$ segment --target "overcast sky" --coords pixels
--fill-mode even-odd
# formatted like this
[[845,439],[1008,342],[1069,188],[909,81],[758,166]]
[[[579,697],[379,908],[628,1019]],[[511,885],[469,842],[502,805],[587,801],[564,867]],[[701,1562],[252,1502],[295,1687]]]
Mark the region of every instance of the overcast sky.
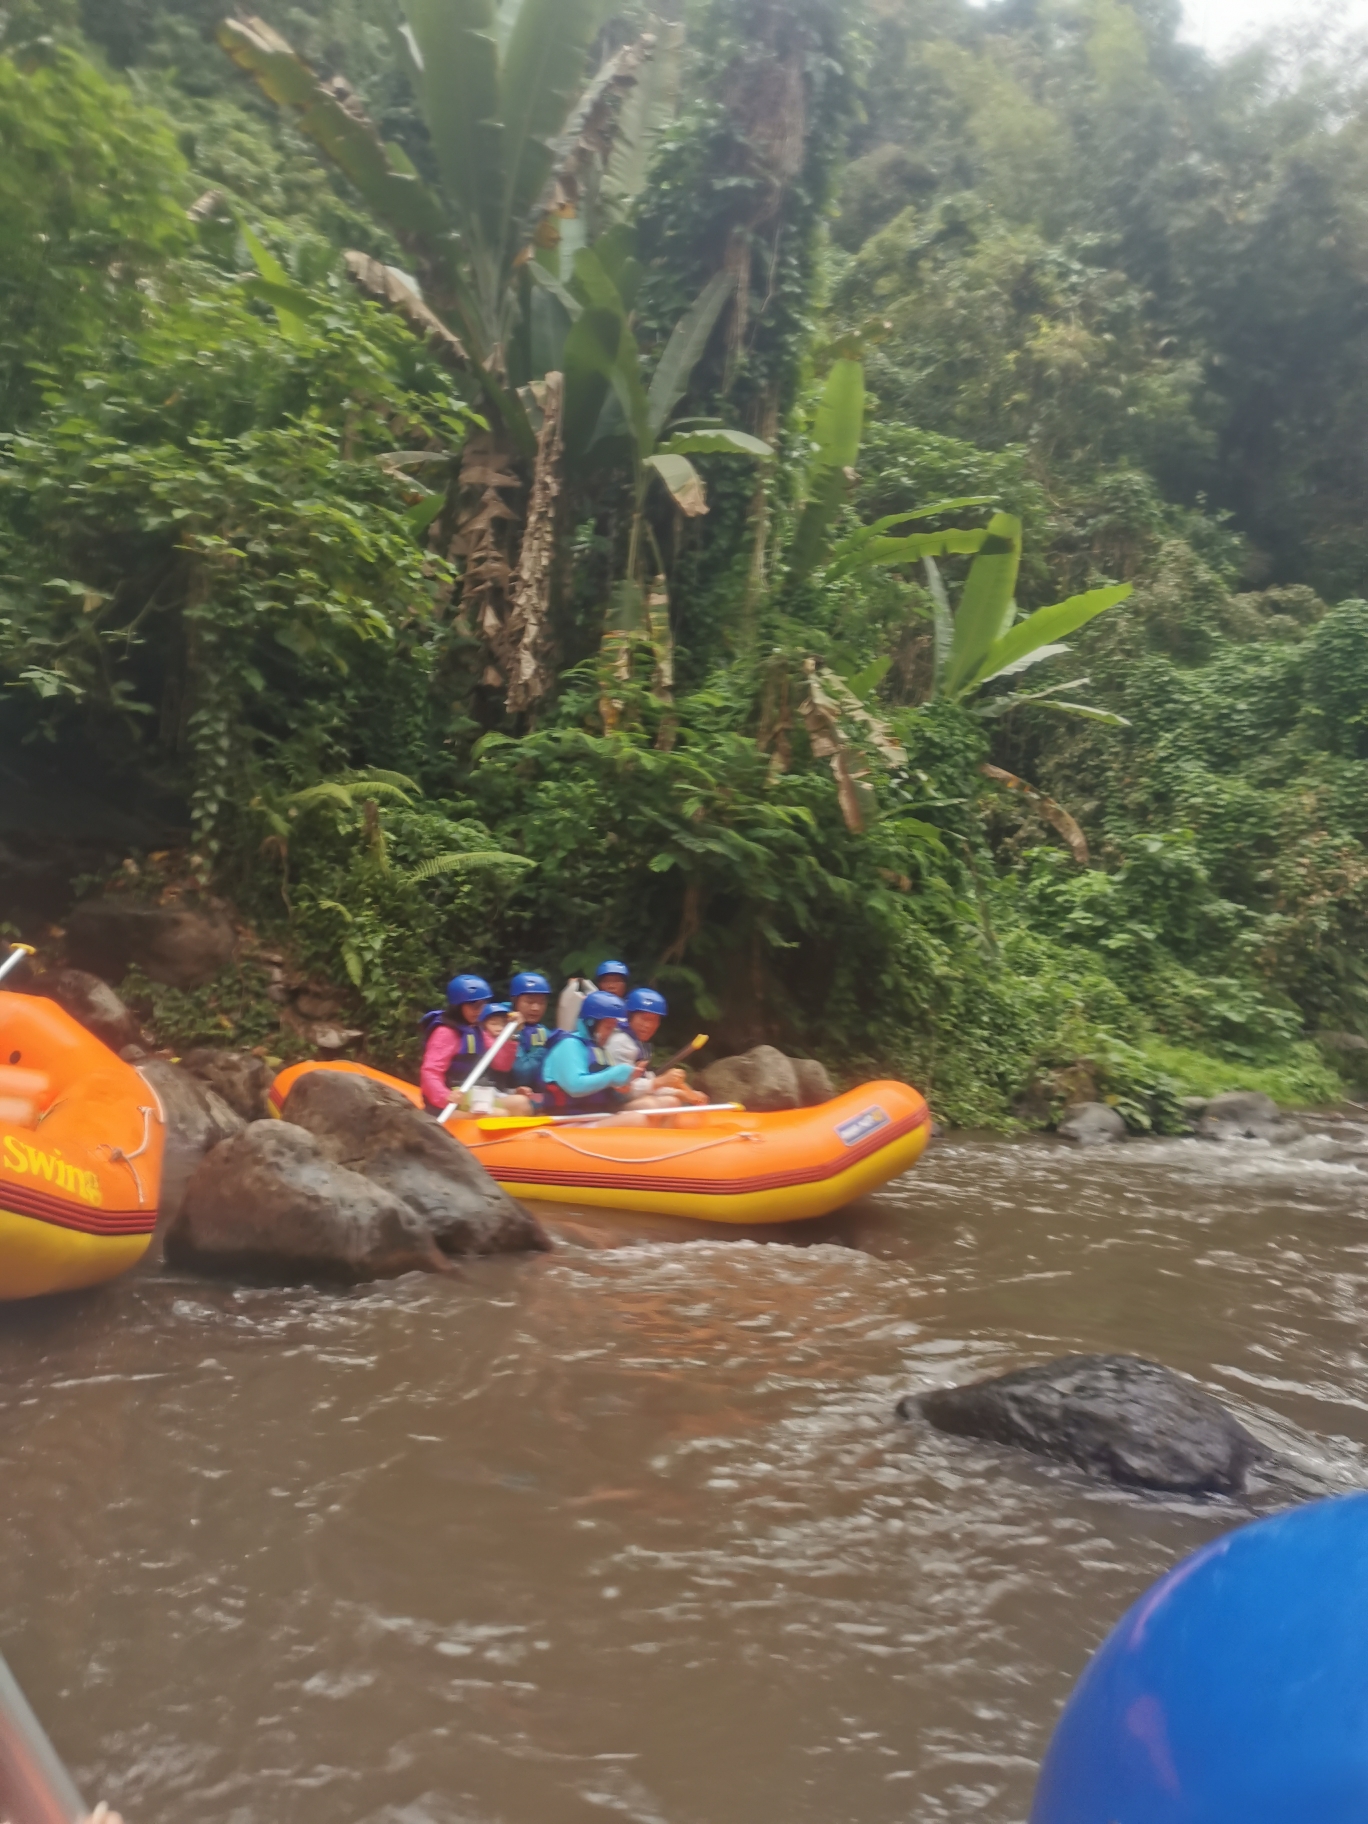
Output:
[[1239,46],[1245,40],[1273,26],[1333,23],[1337,27],[1351,26],[1359,28],[1368,26],[1368,0],[1184,0],[1185,37],[1199,43],[1218,56]]

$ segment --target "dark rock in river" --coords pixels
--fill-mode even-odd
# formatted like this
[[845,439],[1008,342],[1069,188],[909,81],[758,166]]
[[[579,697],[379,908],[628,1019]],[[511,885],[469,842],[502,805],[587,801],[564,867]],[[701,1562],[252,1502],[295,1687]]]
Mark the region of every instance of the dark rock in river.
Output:
[[232,959],[236,939],[232,924],[221,911],[141,905],[110,897],[77,904],[66,921],[66,949],[71,962],[108,979],[120,980],[135,963],[150,980],[181,989],[195,989],[212,980]]
[[165,1060],[152,1060],[139,1066],[140,1073],[157,1093],[167,1123],[159,1205],[158,1232],[164,1232],[180,1210],[188,1181],[207,1152],[242,1131],[245,1121],[208,1086],[179,1067]]
[[1195,1125],[1195,1133],[1201,1138],[1222,1141],[1238,1138],[1259,1139],[1284,1143],[1299,1138],[1303,1131],[1301,1125],[1285,1118],[1273,1100],[1260,1092],[1230,1091],[1210,1099]]
[[793,1109],[802,1105],[801,1087],[794,1061],[771,1045],[760,1045],[741,1055],[722,1059],[706,1067],[701,1074],[701,1083],[712,1102],[738,1102],[749,1111],[766,1112]]
[[418,1217],[391,1191],[333,1162],[316,1137],[289,1123],[272,1120],[253,1123],[206,1155],[187,1184],[183,1207],[165,1236],[166,1259],[176,1265],[275,1283],[297,1283],[322,1280],[355,1283],[419,1270],[442,1271],[448,1263]]
[[800,1105],[804,1107],[818,1106],[833,1099],[837,1092],[828,1070],[819,1060],[808,1058],[791,1059],[797,1081]]
[[1129,1356],[1076,1355],[972,1384],[908,1396],[896,1408],[902,1418],[920,1413],[941,1432],[1014,1446],[1074,1464],[1094,1476],[1124,1486],[1190,1494],[1242,1495],[1250,1468],[1271,1454],[1216,1401],[1192,1382],[1155,1363]]
[[398,1092],[358,1074],[319,1070],[298,1077],[283,1106],[282,1117],[315,1135],[331,1158],[402,1199],[445,1255],[485,1254],[548,1249],[551,1244],[539,1221],[496,1184],[474,1156]]
[[138,1020],[111,986],[97,976],[75,968],[64,968],[40,975],[33,984],[33,993],[53,1001],[115,1053],[140,1043],[142,1035]]
[[1057,1131],[1061,1137],[1080,1145],[1090,1145],[1114,1143],[1125,1140],[1127,1132],[1124,1120],[1114,1108],[1099,1102],[1086,1102],[1067,1109]]
[[270,1113],[267,1100],[273,1073],[264,1059],[249,1051],[203,1047],[188,1051],[180,1061],[184,1069],[207,1085],[244,1120],[262,1119]]

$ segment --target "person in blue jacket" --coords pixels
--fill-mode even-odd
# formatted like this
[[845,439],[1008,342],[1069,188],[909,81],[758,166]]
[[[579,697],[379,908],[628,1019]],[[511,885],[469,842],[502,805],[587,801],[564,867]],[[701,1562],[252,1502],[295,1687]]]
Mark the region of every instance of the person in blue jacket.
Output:
[[546,1048],[554,1034],[544,1021],[552,989],[549,980],[541,972],[523,971],[512,976],[509,987],[512,1010],[524,1022],[517,1033],[517,1053],[512,1070],[512,1083],[515,1088],[534,1093],[541,1091],[541,1072]]
[[584,999],[574,1034],[563,1035],[546,1048],[542,1076],[548,1108],[555,1113],[615,1113],[625,1105],[627,1087],[642,1070],[641,1064],[611,1064],[605,1048],[627,1012],[623,999],[615,994],[596,989]]

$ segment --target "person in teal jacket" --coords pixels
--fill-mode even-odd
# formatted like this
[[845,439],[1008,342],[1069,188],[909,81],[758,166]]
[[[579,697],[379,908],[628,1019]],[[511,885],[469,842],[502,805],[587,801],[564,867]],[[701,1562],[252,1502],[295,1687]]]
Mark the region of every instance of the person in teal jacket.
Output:
[[615,1113],[624,1106],[626,1086],[643,1070],[641,1064],[611,1064],[604,1048],[626,1013],[625,1003],[618,995],[597,990],[585,997],[574,1033],[561,1036],[545,1049],[542,1079],[550,1113]]

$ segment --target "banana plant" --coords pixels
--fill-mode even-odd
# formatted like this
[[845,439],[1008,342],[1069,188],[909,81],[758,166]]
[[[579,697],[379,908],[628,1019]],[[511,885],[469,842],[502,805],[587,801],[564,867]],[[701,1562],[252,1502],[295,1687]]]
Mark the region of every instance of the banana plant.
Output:
[[654,575],[662,576],[665,567],[646,513],[653,484],[663,485],[681,512],[693,518],[707,512],[706,486],[690,458],[702,454],[733,454],[763,461],[772,458],[772,446],[755,436],[714,423],[668,428],[735,283],[731,274],[722,271],[709,282],[674,327],[647,385],[630,315],[640,274],[628,234],[617,230],[575,256],[573,287],[564,293],[564,304],[573,321],[564,348],[565,395],[563,429],[567,455],[585,464],[610,463],[625,456],[632,474],[632,514],[625,575],[615,587],[609,629],[625,636],[645,628],[646,545],[650,547]]
[[[1014,594],[1021,555],[1022,527],[1017,517],[998,511],[989,521],[965,579],[957,610],[953,611],[933,554],[921,554],[933,603],[935,695],[954,702],[966,701],[996,679],[1018,675],[1041,661],[1070,652],[1063,639],[1132,594],[1131,584],[1094,589],[1041,608],[1018,621]],[[1016,691],[975,706],[980,715],[998,715],[1028,702],[1061,713],[1117,726],[1129,725],[1116,713],[1064,698],[1057,694],[1088,683],[1084,677],[1037,692]]]
[[324,81],[275,29],[257,17],[223,19],[218,42],[346,176],[403,250],[415,277],[352,253],[347,269],[379,302],[430,330],[433,314],[446,332],[442,357],[467,372],[489,429],[468,439],[458,479],[451,550],[466,561],[463,606],[488,643],[511,709],[522,709],[551,682],[535,646],[543,637],[550,565],[520,562],[525,497],[553,501],[558,490],[537,473],[559,460],[554,388],[525,390],[553,370],[533,327],[554,305],[530,283],[529,267],[544,266],[555,279],[560,228],[608,170],[621,117],[634,153],[614,164],[609,187],[616,207],[644,165],[642,142],[662,121],[660,82],[625,110],[660,47],[655,34],[644,34],[586,80],[588,50],[611,8],[609,0],[401,0],[403,22],[394,39],[430,135],[437,182],[426,183],[401,148],[385,142],[344,80]]

